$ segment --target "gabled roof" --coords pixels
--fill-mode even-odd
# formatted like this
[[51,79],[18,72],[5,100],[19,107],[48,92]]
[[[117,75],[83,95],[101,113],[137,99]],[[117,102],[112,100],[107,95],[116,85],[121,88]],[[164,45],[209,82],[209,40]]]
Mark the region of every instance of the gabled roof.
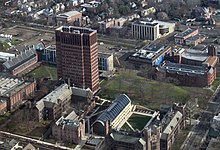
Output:
[[16,57],[12,58],[9,60],[3,63],[3,66],[7,69],[13,69],[17,67],[25,62],[30,59],[36,56],[36,51],[31,48],[29,49],[24,51]]
[[88,97],[93,95],[93,93],[89,88],[85,89],[80,88],[76,87],[71,87],[73,96],[78,96],[87,98]]
[[178,111],[177,111],[171,120],[166,126],[166,127],[163,132],[161,136],[162,139],[166,139],[168,136],[177,125],[179,121],[182,117],[182,113],[181,113]]
[[62,84],[50,93],[44,97],[39,101],[36,104],[36,106],[38,110],[42,110],[44,107],[51,108],[56,104],[60,103],[58,102],[60,101],[64,101],[66,98],[71,97],[72,93],[72,91],[68,86],[67,84]]
[[122,95],[119,95],[113,103],[109,106],[107,110],[105,110],[105,113],[104,111],[97,120],[96,122],[99,122],[103,124],[103,126],[105,122],[108,121],[113,121],[124,109],[130,102],[131,104],[131,102],[130,98],[126,95],[124,94],[120,94]]

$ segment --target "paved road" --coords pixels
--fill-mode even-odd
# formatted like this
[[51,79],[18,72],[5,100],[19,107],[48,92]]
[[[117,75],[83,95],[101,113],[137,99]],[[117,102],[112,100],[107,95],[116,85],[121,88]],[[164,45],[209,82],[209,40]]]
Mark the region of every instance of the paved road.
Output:
[[204,139],[205,138],[208,131],[210,127],[210,122],[215,114],[215,113],[219,111],[220,107],[220,93],[219,86],[216,91],[210,99],[208,105],[207,104],[207,109],[204,111],[203,112],[199,118],[199,123],[194,126],[181,147],[181,150],[193,150],[200,149],[200,145],[201,146]]
[[61,146],[46,142],[40,140],[34,139],[27,137],[26,137],[19,135],[13,134],[8,132],[0,131],[0,137],[3,141],[5,139],[10,140],[14,139],[18,141],[23,144],[27,144],[30,143],[35,147],[40,149],[41,150],[72,150],[72,149],[67,147]]

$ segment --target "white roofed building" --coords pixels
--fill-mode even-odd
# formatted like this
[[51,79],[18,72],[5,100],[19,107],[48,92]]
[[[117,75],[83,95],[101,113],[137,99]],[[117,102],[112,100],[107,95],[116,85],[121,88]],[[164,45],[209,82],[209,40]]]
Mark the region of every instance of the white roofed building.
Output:
[[63,115],[61,114],[67,110],[68,110],[69,106],[70,106],[70,102],[72,94],[72,91],[70,87],[66,84],[62,84],[50,93],[44,97],[39,101],[36,103],[36,107],[38,112],[38,116],[39,120],[46,119],[52,120],[57,119],[61,116]]
[[60,14],[56,16],[57,24],[58,26],[65,25],[72,25],[81,26],[82,14],[81,12],[75,11],[71,11],[67,12]]

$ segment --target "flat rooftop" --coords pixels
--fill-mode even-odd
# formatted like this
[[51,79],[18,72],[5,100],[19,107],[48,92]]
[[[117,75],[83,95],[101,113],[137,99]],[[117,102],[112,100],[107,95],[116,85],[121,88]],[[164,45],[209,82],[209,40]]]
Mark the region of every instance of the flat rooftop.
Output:
[[6,75],[0,75],[0,92],[1,96],[3,96],[9,93],[9,92],[23,84],[24,82],[22,79],[14,77],[10,77]]
[[156,20],[154,20],[153,23],[157,23],[161,26],[167,27],[171,26],[175,26],[175,23],[168,22]]
[[145,46],[132,55],[134,57],[144,58],[147,59],[151,59],[155,56],[161,52],[165,49],[165,46],[161,44],[157,43],[153,43],[149,45],[147,45]]
[[139,24],[151,26],[155,26],[159,24],[157,23],[156,23],[148,21],[141,21],[133,23],[135,24]]
[[201,66],[196,66],[183,64],[168,62],[166,63],[165,63],[160,67],[163,69],[169,72],[175,72],[173,73],[177,72],[188,73],[202,75],[206,73],[207,71],[207,69],[205,67]]
[[175,37],[178,37],[183,38],[183,37],[188,35],[192,33],[197,30],[199,29],[193,29],[189,28],[184,31],[176,34]]
[[69,33],[80,34],[90,34],[94,32],[95,32],[97,31],[90,28],[81,27],[73,26],[62,26],[56,29],[56,31],[57,31]]

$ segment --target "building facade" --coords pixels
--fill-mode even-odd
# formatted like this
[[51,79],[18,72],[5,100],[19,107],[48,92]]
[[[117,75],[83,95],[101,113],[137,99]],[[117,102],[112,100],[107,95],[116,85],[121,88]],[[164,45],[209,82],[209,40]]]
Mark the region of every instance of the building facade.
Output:
[[90,29],[71,26],[62,26],[56,30],[56,48],[57,64],[57,68],[58,78],[61,78],[65,80],[70,79],[70,83],[75,85],[76,87],[85,88],[90,88],[93,92],[97,92],[100,88],[99,83],[98,60],[97,34],[98,33],[94,30]]
[[183,123],[184,121],[182,113],[181,113],[178,111],[174,112],[168,112],[166,116],[162,119],[168,120],[166,119],[170,118],[170,122],[166,125],[165,125],[163,130],[161,134],[160,143],[160,150],[170,150],[172,146],[172,145],[176,139],[176,138],[178,134],[184,126]]
[[216,46],[210,45],[207,50],[206,48],[204,51],[192,50],[189,49],[188,51],[178,55],[177,62],[168,62],[170,61],[165,62],[160,66],[159,67],[159,72],[163,72],[164,75],[167,79],[167,77],[178,80],[179,84],[190,86],[194,86],[203,87],[212,85],[216,78],[216,64],[217,66],[219,60],[217,56],[217,51],[215,47]]
[[132,32],[133,38],[137,39],[148,40],[157,40],[155,39],[159,38],[159,25],[158,23],[146,22],[143,21],[138,23],[133,23],[132,26]]
[[176,24],[167,22],[155,20],[153,21],[142,21],[136,22],[132,24],[132,33],[133,37],[137,39],[148,40],[155,40],[161,37],[163,37],[173,32],[174,32],[175,26],[175,25]]
[[36,51],[32,48],[29,48],[23,51],[15,57],[10,59],[3,63],[3,66],[6,72],[10,72],[13,75],[17,75],[22,72],[34,65],[38,62],[38,59]]
[[6,111],[10,111],[19,106],[23,101],[27,99],[29,95],[30,95],[35,91],[36,87],[36,82],[34,81],[26,81],[20,78],[15,77],[11,76],[4,75],[0,75],[0,86],[1,84],[0,90],[1,94],[0,99],[0,114],[4,114]]
[[193,29],[189,28],[184,31],[180,33],[176,33],[178,34],[174,35],[174,39],[176,44],[185,45],[183,44],[188,44],[189,42],[186,43],[186,40],[191,37],[196,36],[198,33],[198,29]]
[[57,24],[58,26],[70,24],[68,25],[74,25],[81,26],[82,14],[81,12],[75,11],[70,11],[62,14],[60,14],[56,16]]
[[113,58],[113,54],[111,54],[99,52],[98,54],[98,58],[99,70],[102,71],[107,71],[111,72],[114,71]]
[[84,119],[78,120],[78,116],[76,115],[74,111],[73,110],[65,119],[63,116],[57,120],[55,124],[52,128],[52,135],[57,139],[61,141],[71,143],[78,144],[82,139],[85,135],[85,123]]
[[159,43],[154,43],[147,45],[142,48],[129,57],[129,61],[131,61],[135,66],[140,67],[140,65],[158,66],[159,65],[163,62],[165,56],[170,54],[171,52],[171,47],[167,47]]
[[44,97],[39,101],[36,104],[36,116],[38,119],[39,120],[47,120],[45,119],[53,120],[57,119],[61,117],[63,112],[67,110],[70,106],[71,99],[72,93],[72,89],[66,84],[62,84],[53,91]]

